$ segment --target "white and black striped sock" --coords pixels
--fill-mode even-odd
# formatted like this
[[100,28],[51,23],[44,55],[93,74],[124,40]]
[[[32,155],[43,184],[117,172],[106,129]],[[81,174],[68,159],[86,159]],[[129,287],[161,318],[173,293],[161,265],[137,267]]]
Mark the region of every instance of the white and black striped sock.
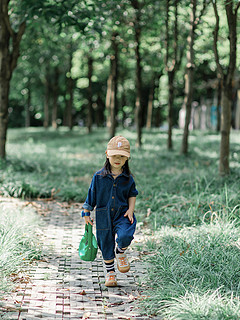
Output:
[[110,262],[106,262],[104,261],[106,267],[106,271],[108,272],[113,271],[114,273],[115,270],[114,265],[114,261]]
[[120,254],[125,252],[126,249],[122,249],[117,246],[116,250],[116,254]]

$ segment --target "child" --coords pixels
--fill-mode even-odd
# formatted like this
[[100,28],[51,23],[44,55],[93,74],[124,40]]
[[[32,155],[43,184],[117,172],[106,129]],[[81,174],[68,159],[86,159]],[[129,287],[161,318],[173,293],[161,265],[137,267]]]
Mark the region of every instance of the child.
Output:
[[[138,192],[136,189],[134,180],[129,169],[128,160],[130,157],[130,145],[128,140],[121,136],[115,136],[108,142],[106,153],[106,161],[103,168],[94,174],[91,184],[89,188],[87,197],[83,207],[82,215],[87,223],[94,224],[90,218],[90,213],[96,205],[96,225],[98,245],[102,253],[107,272],[105,286],[117,286],[114,264],[114,259],[116,256],[118,270],[124,273],[129,271],[130,267],[125,251],[133,239],[133,235],[136,228],[136,219],[134,215],[135,202]],[[116,241],[117,245],[115,250],[115,235],[117,235]]]

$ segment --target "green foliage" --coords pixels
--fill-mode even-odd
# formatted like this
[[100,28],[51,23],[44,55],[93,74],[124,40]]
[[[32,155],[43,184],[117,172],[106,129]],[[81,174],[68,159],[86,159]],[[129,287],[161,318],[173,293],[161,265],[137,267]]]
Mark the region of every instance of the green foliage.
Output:
[[37,227],[39,223],[38,219],[32,209],[25,208],[21,209],[16,206],[0,203],[0,295],[7,291],[10,291],[12,287],[11,279],[16,281],[18,273],[28,266],[31,261],[35,259],[39,259],[41,255],[41,250],[36,235]]
[[[150,313],[157,313],[161,315],[165,315],[167,319],[187,319],[191,320],[196,319],[237,319],[237,315],[240,307],[239,294],[239,280],[240,272],[239,261],[240,257],[239,244],[239,237],[240,229],[232,222],[230,223],[219,218],[215,218],[213,222],[209,224],[204,223],[197,227],[181,228],[164,227],[155,234],[154,241],[151,239],[151,248],[154,254],[147,258],[148,262],[152,266],[149,271],[149,286],[154,280],[154,285],[149,292],[149,297],[144,301],[144,305]],[[208,298],[210,304],[205,305]]]
[[[116,133],[127,137],[131,145],[130,167],[134,175],[139,193],[136,205],[136,213],[139,228],[143,225],[149,229],[149,242],[145,244],[138,244],[141,253],[152,251],[147,257],[149,272],[149,278],[144,279],[146,285],[151,286],[151,290],[147,293],[143,305],[148,314],[156,313],[169,319],[193,320],[198,319],[235,319],[239,311],[239,278],[240,274],[239,263],[240,256],[239,245],[240,220],[239,185],[240,170],[238,134],[232,131],[231,138],[230,166],[232,171],[230,176],[224,179],[218,176],[218,148],[220,137],[216,132],[191,131],[190,140],[191,149],[188,158],[179,154],[181,142],[181,131],[174,129],[173,136],[175,151],[166,151],[167,132],[154,129],[144,132],[142,149],[135,148],[136,132],[120,130]],[[106,146],[109,138],[105,129],[94,129],[92,133],[87,135],[84,128],[76,128],[71,132],[64,127],[56,131],[37,128],[9,130],[8,140],[7,161],[1,163],[0,175],[1,179],[1,194],[25,198],[38,197],[81,202],[85,200],[93,173],[104,165]],[[208,298],[210,303],[205,305]]]

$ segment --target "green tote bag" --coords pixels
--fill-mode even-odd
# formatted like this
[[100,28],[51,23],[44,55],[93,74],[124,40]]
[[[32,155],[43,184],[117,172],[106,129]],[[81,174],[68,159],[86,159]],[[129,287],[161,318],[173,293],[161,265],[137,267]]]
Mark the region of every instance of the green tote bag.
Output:
[[79,256],[81,260],[88,261],[94,261],[95,258],[97,253],[98,248],[97,241],[92,231],[92,226],[89,222],[88,224],[85,224],[85,231],[84,235],[81,240],[79,246]]

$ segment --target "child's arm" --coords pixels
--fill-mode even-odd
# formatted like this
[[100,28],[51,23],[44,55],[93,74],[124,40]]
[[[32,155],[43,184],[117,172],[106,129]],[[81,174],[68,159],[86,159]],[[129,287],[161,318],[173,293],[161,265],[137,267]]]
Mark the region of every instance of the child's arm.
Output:
[[128,199],[128,203],[129,207],[124,216],[124,217],[128,217],[128,218],[132,225],[133,221],[134,223],[133,215],[135,207],[136,197],[131,197]]

